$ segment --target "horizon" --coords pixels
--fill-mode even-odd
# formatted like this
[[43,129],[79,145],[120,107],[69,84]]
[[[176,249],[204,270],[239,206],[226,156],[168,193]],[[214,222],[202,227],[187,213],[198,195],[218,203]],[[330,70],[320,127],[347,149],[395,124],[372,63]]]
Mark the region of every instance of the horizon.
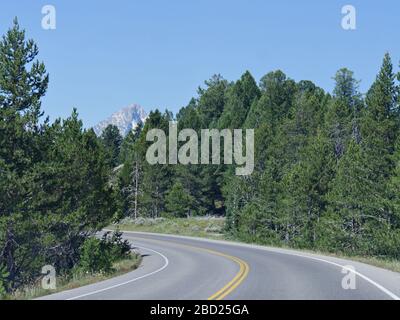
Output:
[[92,127],[130,104],[140,104],[148,114],[153,109],[171,110],[175,114],[197,94],[197,88],[215,74],[220,74],[229,81],[236,81],[248,69],[257,81],[266,73],[279,69],[295,81],[309,80],[328,92],[332,92],[334,82],[332,78],[337,70],[344,67],[354,71],[355,78],[361,81],[360,92],[365,93],[374,80],[386,51],[391,54],[394,65],[398,67],[400,46],[397,41],[392,41],[400,25],[396,17],[400,4],[391,0],[386,1],[385,5],[354,1],[350,2],[357,9],[357,21],[356,30],[344,30],[341,25],[343,1],[332,0],[327,4],[312,0],[302,3],[254,1],[251,7],[244,1],[222,1],[216,4],[208,0],[198,3],[185,3],[179,0],[167,3],[153,1],[149,4],[121,0],[117,5],[88,1],[84,3],[55,1],[50,2],[56,9],[56,30],[44,30],[41,25],[43,7],[48,2],[27,0],[16,3],[5,3],[0,14],[0,31],[4,34],[12,25],[12,19],[17,15],[21,28],[26,30],[28,38],[34,39],[39,45],[39,59],[43,60],[50,75],[49,88],[41,107],[53,122],[58,117],[64,118],[70,115],[73,108],[77,108],[85,127]]

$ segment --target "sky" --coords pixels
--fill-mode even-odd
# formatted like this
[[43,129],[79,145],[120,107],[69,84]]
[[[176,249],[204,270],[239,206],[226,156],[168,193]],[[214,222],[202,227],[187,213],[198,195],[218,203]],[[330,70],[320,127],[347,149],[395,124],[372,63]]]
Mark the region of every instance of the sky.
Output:
[[[39,60],[43,60],[50,75],[50,83],[42,108],[51,120],[70,115],[72,108],[76,107],[86,127],[92,126],[123,107],[135,103],[142,105],[146,111],[167,108],[175,113],[197,95],[197,88],[214,74],[221,74],[226,80],[235,81],[248,69],[257,81],[268,72],[279,69],[283,70],[287,76],[295,80],[310,80],[330,92],[334,84],[332,78],[337,70],[343,67],[353,70],[357,79],[361,80],[360,90],[366,92],[376,76],[385,52],[390,52],[397,71],[400,58],[399,27],[400,0],[349,0],[345,1],[329,0],[168,0],[116,0],[110,1],[78,0],[2,0],[0,4],[0,33],[4,34],[11,25],[13,18],[17,16],[28,37],[36,41],[40,50]],[[53,5],[56,10],[56,30],[46,30],[42,28],[42,9],[43,5]],[[349,4],[356,8],[356,30],[346,30],[342,28],[342,7]]]

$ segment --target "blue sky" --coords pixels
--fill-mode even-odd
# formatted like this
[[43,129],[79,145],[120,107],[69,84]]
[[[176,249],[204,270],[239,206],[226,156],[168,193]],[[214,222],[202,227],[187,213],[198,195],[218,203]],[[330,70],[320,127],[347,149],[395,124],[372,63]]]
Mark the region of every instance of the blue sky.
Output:
[[[197,87],[214,74],[219,73],[229,80],[237,80],[245,70],[249,70],[258,81],[268,71],[281,69],[290,77],[296,80],[309,79],[327,90],[331,90],[333,85],[332,77],[338,69],[345,66],[353,70],[357,78],[361,80],[361,90],[366,91],[376,75],[385,52],[390,51],[397,70],[400,55],[399,26],[400,1],[396,0],[325,1],[317,0],[296,1],[292,0],[158,0],[75,1],[2,0],[0,6],[0,33],[4,33],[11,25],[14,16],[18,16],[21,26],[25,28],[29,37],[36,40],[40,49],[40,59],[44,61],[50,75],[49,90],[43,102],[43,110],[52,118],[69,116],[73,107],[77,107],[86,126],[92,126],[120,108],[132,103],[139,103],[147,110],[157,108],[177,111],[196,95]],[[357,30],[347,32],[341,28],[341,7],[347,4],[353,5],[357,11]],[[41,26],[41,8],[47,4],[55,5],[57,15],[57,30],[43,30]]]

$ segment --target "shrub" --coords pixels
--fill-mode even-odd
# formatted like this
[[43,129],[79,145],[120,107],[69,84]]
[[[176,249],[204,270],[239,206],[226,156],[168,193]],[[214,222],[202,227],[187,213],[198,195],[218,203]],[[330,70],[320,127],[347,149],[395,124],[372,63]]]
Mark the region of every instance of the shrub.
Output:
[[112,271],[112,264],[120,260],[126,259],[130,257],[131,247],[128,241],[122,239],[122,232],[116,231],[112,234],[109,232],[105,233],[101,239],[95,238],[93,237],[86,239],[81,249],[80,261],[78,270],[92,273],[103,272],[108,273]]
[[110,232],[105,233],[103,236],[102,240],[105,246],[106,251],[109,253],[109,256],[112,262],[114,262],[128,258],[130,255],[131,250],[131,246],[128,241],[129,240],[123,240],[121,231],[117,230],[110,236]]
[[105,243],[101,240],[93,237],[86,239],[82,247],[81,251],[79,267],[82,271],[87,272],[93,273],[102,272],[110,272],[112,269],[112,262],[110,258],[109,253],[105,248]]

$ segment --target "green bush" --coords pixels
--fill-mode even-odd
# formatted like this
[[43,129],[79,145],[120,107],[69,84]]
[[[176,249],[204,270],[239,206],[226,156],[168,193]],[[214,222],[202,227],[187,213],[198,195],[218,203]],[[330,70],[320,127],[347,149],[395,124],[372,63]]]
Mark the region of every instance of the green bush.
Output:
[[95,238],[89,238],[85,240],[82,249],[80,259],[79,269],[85,272],[95,273],[100,272],[110,272],[112,269],[112,262],[102,240]]
[[113,262],[125,259],[129,257],[130,255],[131,250],[131,246],[127,240],[123,240],[122,238],[122,234],[123,233],[118,230],[112,233],[108,232],[104,234],[102,240],[105,245],[105,248],[108,253],[111,260]]
[[101,272],[108,273],[112,271],[112,266],[114,262],[129,258],[131,249],[131,247],[128,241],[122,239],[122,232],[116,231],[110,235],[110,232],[105,233],[101,239],[95,238],[93,237],[86,239],[81,249],[80,261],[78,270],[86,272],[95,273]]

